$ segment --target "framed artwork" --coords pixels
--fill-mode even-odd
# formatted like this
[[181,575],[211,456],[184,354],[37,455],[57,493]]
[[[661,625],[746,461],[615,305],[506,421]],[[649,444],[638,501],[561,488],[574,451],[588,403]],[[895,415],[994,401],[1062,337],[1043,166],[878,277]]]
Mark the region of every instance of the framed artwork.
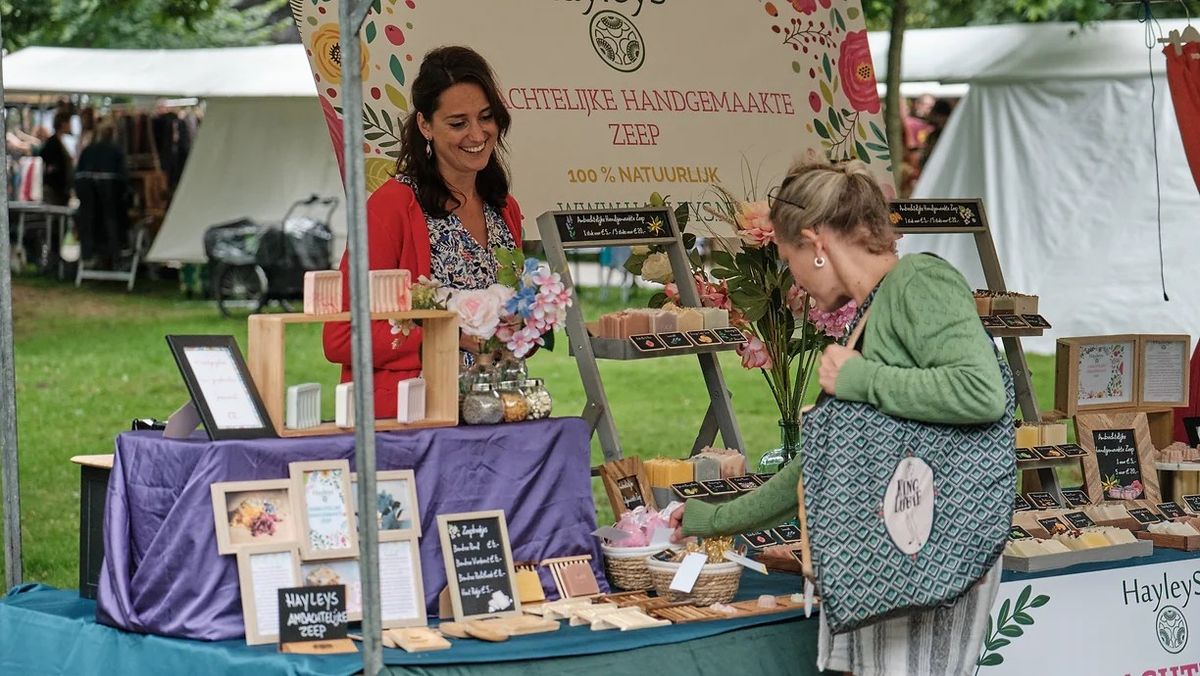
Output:
[[344,459],[340,460],[290,463],[293,501],[300,518],[299,541],[301,556],[304,560],[350,558],[357,556],[358,548],[354,511],[351,496],[349,463]]
[[1183,407],[1189,404],[1189,385],[1191,348],[1189,335],[1139,335],[1139,405],[1173,407]]
[[294,544],[288,545],[269,544],[242,547],[237,551],[238,574],[247,645],[255,645],[278,642],[279,632],[278,590],[300,586],[300,570],[298,553]]
[[1102,336],[1062,338],[1057,341],[1056,360],[1055,408],[1069,416],[1081,411],[1137,406],[1138,373],[1139,361],[1137,357],[1139,340],[1136,335]]
[[[426,626],[427,620],[418,543],[414,537],[401,540],[379,542],[379,568],[382,627],[387,628]],[[301,586],[316,587],[331,585],[345,585],[346,610],[349,621],[362,621],[362,585],[360,561],[356,558],[305,561],[300,563]]]
[[499,510],[479,512],[438,515],[438,528],[442,553],[446,570],[449,596],[455,621],[496,617],[521,616],[520,600],[516,593],[515,572],[504,513]]
[[317,587],[333,585],[344,585],[346,591],[345,595],[347,616],[350,621],[362,621],[362,585],[360,565],[357,558],[346,558],[344,559],[326,559],[300,562],[300,586],[309,587]]
[[1144,500],[1161,503],[1157,471],[1154,458],[1155,449],[1151,439],[1146,414],[1125,412],[1104,413],[1098,412],[1074,416],[1079,445],[1088,453],[1080,458],[1083,469],[1084,488],[1091,502]]
[[167,335],[166,339],[186,384],[190,397],[209,437],[214,440],[259,438],[277,436],[268,414],[233,336],[207,335]]
[[[416,489],[415,474],[412,470],[377,471],[376,478],[375,522],[378,529],[380,542],[393,541],[421,537],[421,524]],[[358,503],[358,475],[354,473],[351,477],[352,491],[352,504],[358,518],[362,518],[361,514],[357,514]]]
[[299,529],[291,494],[292,483],[290,479],[238,482],[220,482],[210,485],[218,550],[220,554],[235,554],[241,547],[267,544],[296,546],[298,542]]

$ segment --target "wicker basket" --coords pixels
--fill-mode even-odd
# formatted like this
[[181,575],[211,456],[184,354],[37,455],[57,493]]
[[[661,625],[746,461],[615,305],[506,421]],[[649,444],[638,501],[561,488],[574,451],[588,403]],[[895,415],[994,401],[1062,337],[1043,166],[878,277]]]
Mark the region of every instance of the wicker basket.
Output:
[[654,588],[647,562],[650,556],[662,550],[662,546],[651,546],[631,548],[624,548],[602,545],[601,549],[604,556],[606,574],[611,585],[619,590],[630,591],[648,590]]
[[672,602],[683,602],[698,605],[710,605],[714,603],[728,603],[733,600],[739,587],[743,566],[733,562],[711,563],[705,565],[691,592],[684,593],[669,589],[670,585],[678,569],[680,564],[650,560],[647,564],[654,586],[659,596],[667,599]]

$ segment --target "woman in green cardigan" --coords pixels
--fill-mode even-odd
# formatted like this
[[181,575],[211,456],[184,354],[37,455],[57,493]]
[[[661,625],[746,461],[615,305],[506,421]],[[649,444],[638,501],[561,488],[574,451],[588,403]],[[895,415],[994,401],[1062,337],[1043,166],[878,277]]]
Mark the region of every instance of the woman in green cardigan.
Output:
[[[850,346],[830,345],[821,356],[819,384],[827,394],[845,400],[865,402],[890,415],[931,423],[978,424],[998,421],[1005,412],[1006,392],[993,347],[978,318],[970,288],[959,272],[941,259],[927,255],[898,256],[887,201],[864,164],[854,161],[837,165],[799,165],[791,171],[772,201],[770,214],[781,254],[799,284],[823,311],[832,311],[853,300],[862,305],[870,299],[871,315],[865,329],[862,355]],[[952,606],[890,619],[834,636],[822,620],[818,666],[864,676],[968,674],[974,672],[1000,576],[999,564]],[[678,536],[732,534],[773,527],[795,517],[801,462],[792,463],[755,492],[720,506],[692,500],[671,516]]]

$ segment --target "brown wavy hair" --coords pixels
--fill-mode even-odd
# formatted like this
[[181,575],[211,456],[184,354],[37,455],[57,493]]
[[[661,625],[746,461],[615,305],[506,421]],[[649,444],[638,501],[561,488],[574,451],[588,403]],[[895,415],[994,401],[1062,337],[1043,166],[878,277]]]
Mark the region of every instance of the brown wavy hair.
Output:
[[889,219],[889,206],[886,198],[865,164],[857,159],[836,164],[799,162],[790,169],[771,205],[770,219],[774,225],[777,238],[782,242],[797,246],[803,242],[801,231],[807,229],[816,231],[824,227],[837,232],[864,247],[871,253],[880,254],[895,250],[896,232]]
[[511,123],[511,116],[500,93],[493,71],[483,57],[469,47],[447,46],[434,49],[425,55],[411,90],[412,109],[405,121],[401,133],[401,146],[396,171],[411,177],[415,183],[418,202],[427,215],[439,218],[449,215],[448,204],[461,205],[461,196],[453,193],[438,170],[436,156],[426,156],[426,141],[418,126],[418,112],[429,122],[438,108],[441,93],[457,83],[473,83],[481,87],[488,101],[499,131],[494,151],[486,167],[476,175],[476,188],[484,201],[498,210],[506,207],[510,182],[507,166],[501,154],[506,148],[504,140]]

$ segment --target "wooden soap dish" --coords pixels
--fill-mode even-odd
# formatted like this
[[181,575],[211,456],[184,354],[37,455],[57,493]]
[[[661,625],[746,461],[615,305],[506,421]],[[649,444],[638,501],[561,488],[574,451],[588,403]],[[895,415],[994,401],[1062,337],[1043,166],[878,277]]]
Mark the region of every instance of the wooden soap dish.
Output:
[[390,629],[383,630],[382,638],[384,646],[391,648],[400,648],[410,653],[425,652],[448,649],[452,646],[444,637],[428,627],[414,627],[412,628]]

